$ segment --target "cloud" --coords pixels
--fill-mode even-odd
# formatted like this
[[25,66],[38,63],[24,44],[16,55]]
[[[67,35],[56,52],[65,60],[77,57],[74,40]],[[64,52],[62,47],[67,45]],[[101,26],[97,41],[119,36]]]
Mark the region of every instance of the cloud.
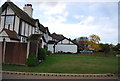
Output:
[[[115,4],[111,3],[86,3],[74,3],[74,6],[73,3],[69,3],[70,5],[70,6],[66,3],[57,1],[49,2],[50,0],[47,2],[46,0],[42,2],[43,1],[35,0],[21,0],[26,2],[22,3],[23,4],[32,2],[34,11],[33,10],[34,18],[35,18],[39,19],[41,24],[42,24],[47,27],[49,27],[49,29],[51,33],[55,32],[59,34],[62,34],[67,37],[73,39],[77,37],[86,36],[90,36],[88,35],[94,34],[99,35],[101,38],[102,42],[108,42],[117,43],[118,38],[117,19],[117,14],[115,14],[115,13],[117,9]],[[13,2],[17,3],[18,2],[19,7],[24,7],[19,3],[22,1],[18,1],[13,0]],[[1,0],[3,1],[5,0]],[[71,9],[68,9],[69,8]]]
[[[22,0],[23,1],[36,2],[59,2],[57,1],[62,2],[118,2],[120,0]],[[17,2],[20,2],[21,0],[17,0]]]
[[82,15],[74,15],[72,16],[76,19],[79,19],[85,17]]
[[84,20],[80,21],[79,25],[80,24],[88,24],[92,23],[95,19],[94,17],[90,16],[88,17]]
[[54,3],[48,2],[50,3],[43,3],[36,7],[39,7],[39,10],[44,12],[44,15],[50,15],[63,14],[65,13],[66,5],[67,4],[61,3],[56,3],[52,2]]
[[118,34],[117,36],[118,30],[117,29],[106,27],[108,28],[102,28],[102,27],[98,25],[94,26],[96,25],[89,26],[87,25],[73,24],[64,24],[58,23],[60,24],[53,23],[55,24],[46,23],[42,23],[46,26],[48,26],[51,33],[55,32],[59,34],[62,34],[68,38],[74,39],[75,38],[83,36],[87,36],[88,37],[90,35],[95,34],[99,36],[100,36],[101,40],[101,42],[105,42],[108,43],[106,42],[110,43],[114,43],[114,45],[116,41],[117,43],[118,38],[117,40]]
[[[54,23],[52,22],[57,23],[63,23],[67,20],[67,16],[69,15],[68,11],[66,11],[66,4],[64,3],[53,3],[55,2],[51,3],[52,2],[48,3],[42,3],[39,5],[35,7],[39,7],[39,9],[35,11],[37,14],[38,10],[40,13],[37,15],[39,15],[39,19],[43,22],[44,21],[45,22]],[[51,5],[48,5],[49,4]]]

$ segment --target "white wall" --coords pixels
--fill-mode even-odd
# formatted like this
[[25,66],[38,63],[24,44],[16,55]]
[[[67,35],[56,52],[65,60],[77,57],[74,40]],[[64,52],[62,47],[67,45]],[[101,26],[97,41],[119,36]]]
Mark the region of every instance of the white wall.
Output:
[[15,19],[15,27],[14,28],[16,29],[14,29],[16,32],[17,34],[19,30],[19,21],[20,23],[19,19],[20,20],[18,16],[16,16]]
[[52,52],[53,54],[54,52],[54,47],[53,49],[54,44],[48,44],[48,50]]
[[[72,42],[67,39],[65,39],[57,43],[57,45],[55,45],[55,52],[59,52],[60,51],[65,52],[69,52],[76,53],[77,51],[77,45],[73,44]],[[62,42],[62,43],[61,44],[61,42]]]
[[4,16],[1,16],[1,20],[0,27],[0,32],[1,32],[4,26]]
[[60,51],[65,52],[69,52],[76,53],[77,51],[77,45],[55,45],[55,52],[59,52]]
[[13,10],[8,6],[7,9],[7,14],[15,14]]

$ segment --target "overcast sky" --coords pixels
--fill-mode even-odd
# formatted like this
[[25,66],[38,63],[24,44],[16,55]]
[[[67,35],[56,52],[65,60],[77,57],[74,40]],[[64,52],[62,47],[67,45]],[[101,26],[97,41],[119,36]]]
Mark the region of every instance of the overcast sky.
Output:
[[[13,2],[19,7],[22,9],[23,9],[24,4],[29,3],[31,3],[33,6],[33,18],[35,18],[39,19],[41,24],[42,24],[46,27],[48,27],[51,33],[55,32],[58,34],[62,34],[68,38],[74,39],[75,38],[83,36],[89,37],[89,35],[95,34],[99,36],[100,36],[102,44],[103,43],[110,43],[114,44],[118,43],[118,0],[105,0],[101,2],[99,1],[101,0],[91,0],[85,1],[79,0],[75,1],[71,0],[70,1],[64,0],[60,1],[52,0],[51,2],[47,2],[47,0],[46,0],[43,2],[39,0],[29,0],[32,2],[30,2],[27,0],[23,0],[19,1],[19,2],[15,0],[10,0]],[[1,0],[0,7],[5,1],[3,0],[3,1]]]

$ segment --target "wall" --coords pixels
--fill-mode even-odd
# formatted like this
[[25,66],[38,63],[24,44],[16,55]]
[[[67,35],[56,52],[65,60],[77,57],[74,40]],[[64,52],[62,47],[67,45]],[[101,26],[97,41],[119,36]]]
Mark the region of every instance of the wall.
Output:
[[76,53],[77,51],[77,45],[55,45],[55,52],[59,52],[60,51],[65,52],[69,52]]
[[48,50],[52,52],[53,54],[54,52],[54,47],[53,49],[54,44],[48,44]]

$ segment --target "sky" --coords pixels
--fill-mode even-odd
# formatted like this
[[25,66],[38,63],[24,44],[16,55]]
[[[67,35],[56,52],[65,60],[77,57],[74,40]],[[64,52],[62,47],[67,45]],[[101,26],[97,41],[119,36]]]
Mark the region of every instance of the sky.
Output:
[[[65,37],[73,39],[84,36],[87,37],[88,37],[93,34],[94,34],[98,35],[101,39],[101,43],[117,44],[118,42],[118,0],[106,0],[102,1],[98,0],[68,0],[70,1],[66,0],[51,0],[48,2],[47,0],[41,1],[43,0],[20,0],[22,1],[10,0],[13,2],[19,7],[23,10],[24,4],[31,3],[33,8],[33,18],[38,19],[39,19],[40,23],[49,28],[49,31],[52,33],[63,34]],[[1,0],[0,7],[5,1],[6,0]]]

